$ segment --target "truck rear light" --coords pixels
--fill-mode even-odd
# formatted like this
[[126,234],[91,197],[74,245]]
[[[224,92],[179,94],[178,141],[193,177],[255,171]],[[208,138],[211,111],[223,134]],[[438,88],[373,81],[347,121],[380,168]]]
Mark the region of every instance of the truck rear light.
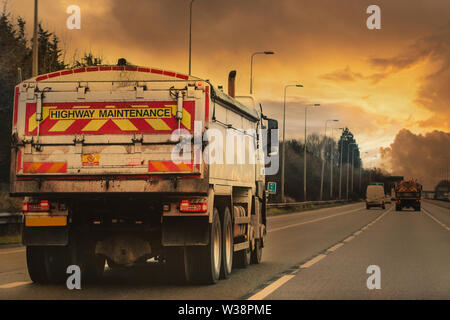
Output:
[[179,207],[180,212],[187,213],[206,213],[208,210],[207,204],[206,202],[192,203],[188,200],[182,200],[180,204],[180,209]]
[[40,203],[40,208],[44,211],[48,211],[50,207],[49,201],[47,200],[42,200]]
[[25,212],[46,212],[50,211],[50,204],[48,200],[43,200],[41,201],[36,203],[24,202],[22,206],[22,211]]

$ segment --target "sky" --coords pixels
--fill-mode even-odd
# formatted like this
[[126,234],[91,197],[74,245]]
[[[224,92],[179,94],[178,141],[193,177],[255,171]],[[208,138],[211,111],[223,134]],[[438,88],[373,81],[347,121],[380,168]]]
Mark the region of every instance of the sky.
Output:
[[[305,87],[287,89],[286,132],[288,138],[303,138],[304,126],[304,105],[319,102],[321,107],[308,110],[308,132],[323,133],[326,119],[340,119],[334,127],[349,127],[354,134],[361,150],[363,162],[366,167],[380,166],[394,174],[421,176],[430,186],[440,180],[450,158],[450,0],[195,0],[193,4],[192,74],[226,88],[229,70],[237,70],[237,95],[249,94],[250,70],[250,58],[253,52],[272,50],[275,55],[255,55],[253,67],[255,97],[262,102],[266,115],[282,120],[284,85],[299,83]],[[67,54],[65,58],[69,62],[89,51],[102,57],[108,63],[115,64],[120,56],[135,64],[188,73],[189,0],[76,0],[62,1],[39,0],[39,18],[45,27],[58,35]],[[15,16],[22,16],[29,24],[27,31],[31,34],[33,0],[7,0],[7,9]],[[81,30],[69,30],[66,26],[67,15],[66,10],[69,5],[78,5],[81,10]],[[368,5],[378,5],[381,10],[381,30],[369,30],[366,25]],[[441,149],[438,162],[429,162],[433,154],[424,154],[421,169],[415,173],[416,166],[404,165],[417,152],[422,153]],[[433,148],[417,148],[424,144],[432,144]],[[339,130],[333,130],[337,139]]]

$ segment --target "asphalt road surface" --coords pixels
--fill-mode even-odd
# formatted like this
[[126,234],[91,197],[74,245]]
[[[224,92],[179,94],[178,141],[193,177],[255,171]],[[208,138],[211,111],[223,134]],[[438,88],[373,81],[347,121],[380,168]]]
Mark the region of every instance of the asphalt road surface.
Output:
[[[423,201],[421,212],[409,211],[396,212],[390,204],[385,210],[374,208],[367,211],[363,203],[291,214],[269,218],[267,244],[263,252],[263,262],[258,265],[252,265],[245,269],[236,269],[228,280],[221,280],[218,284],[206,286],[168,284],[163,265],[155,263],[127,268],[121,271],[106,270],[103,280],[99,284],[83,286],[81,290],[69,290],[63,285],[39,285],[31,283],[26,269],[25,248],[16,246],[0,248],[0,299],[193,299],[198,300],[221,299],[419,299],[450,299],[450,208],[439,206],[437,201]],[[368,289],[367,282],[376,283],[373,279],[378,273],[367,273],[368,266],[377,266],[379,273],[379,289]]]

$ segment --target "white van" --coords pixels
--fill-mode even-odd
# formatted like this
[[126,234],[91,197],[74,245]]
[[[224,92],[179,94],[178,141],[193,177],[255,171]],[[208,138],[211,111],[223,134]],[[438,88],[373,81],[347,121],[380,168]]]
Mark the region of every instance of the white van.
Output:
[[385,199],[384,188],[382,184],[371,184],[367,186],[366,195],[366,208],[370,210],[370,207],[380,207],[385,210]]

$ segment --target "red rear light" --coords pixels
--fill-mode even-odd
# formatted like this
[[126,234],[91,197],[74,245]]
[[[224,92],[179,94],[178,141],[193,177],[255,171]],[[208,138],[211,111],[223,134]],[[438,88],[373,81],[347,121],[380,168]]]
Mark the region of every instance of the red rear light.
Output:
[[182,200],[180,204],[180,209],[179,207],[180,212],[187,213],[206,213],[208,210],[207,203],[203,202],[196,203],[192,203],[188,200]]
[[50,204],[48,200],[43,200],[39,202],[24,202],[22,206],[22,211],[25,212],[46,212],[50,211]]
[[43,210],[49,210],[50,204],[49,206],[49,201],[47,200],[42,200],[40,203],[40,208]]

